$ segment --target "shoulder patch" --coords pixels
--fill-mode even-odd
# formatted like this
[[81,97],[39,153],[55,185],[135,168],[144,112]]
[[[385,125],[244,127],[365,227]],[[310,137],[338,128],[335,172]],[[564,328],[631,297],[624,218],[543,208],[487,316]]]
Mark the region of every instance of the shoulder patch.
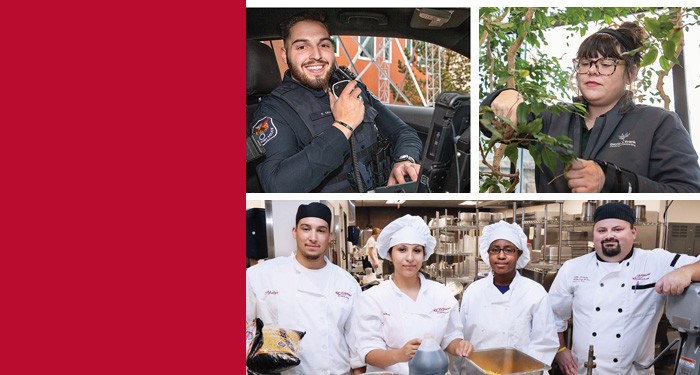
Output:
[[264,145],[269,141],[277,135],[277,130],[275,126],[271,117],[267,116],[261,119],[254,125],[251,132],[257,136],[262,146]]

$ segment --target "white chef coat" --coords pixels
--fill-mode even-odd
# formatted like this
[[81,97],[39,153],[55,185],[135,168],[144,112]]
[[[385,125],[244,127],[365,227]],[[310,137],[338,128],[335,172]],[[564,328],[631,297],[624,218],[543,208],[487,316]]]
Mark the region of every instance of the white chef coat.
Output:
[[[364,255],[369,257],[369,262],[375,261],[378,263],[378,267],[374,270],[377,275],[381,275],[383,272],[383,262],[382,258],[378,255],[378,251],[375,238],[372,236],[370,236],[363,250],[364,251]],[[374,248],[374,255],[373,257],[369,250],[370,248]]]
[[[427,334],[431,334],[444,350],[454,339],[463,339],[462,326],[459,316],[457,301],[445,285],[427,279],[419,273],[421,284],[420,290],[415,301],[402,292],[394,283],[392,278],[362,293],[353,320],[353,327],[357,341],[357,349],[360,360],[364,361],[367,354],[373,349],[400,349],[409,341],[416,338],[421,339]],[[408,374],[408,362],[403,362],[381,369],[367,364],[367,372],[384,370],[400,374]]]
[[[493,283],[493,272],[471,284],[463,294],[460,310],[460,314],[464,328],[464,337],[471,342],[475,350],[481,350],[494,348],[511,347],[519,350],[550,366],[559,347],[559,341],[555,326],[554,316],[550,307],[545,289],[538,283],[522,276],[517,272],[507,292],[503,294]],[[462,358],[456,358],[454,365],[461,366]]]
[[246,272],[246,321],[259,317],[266,326],[275,326],[307,332],[300,344],[299,356],[301,361],[300,365],[282,374],[324,374],[343,375],[351,373],[351,366],[356,368],[362,366],[353,350],[352,355],[348,342],[354,340],[349,336],[351,329],[351,311],[361,292],[359,285],[346,271],[333,264],[326,258],[326,265],[323,270],[329,276],[324,284],[313,283],[304,273],[306,269],[292,256],[272,259],[249,268]]
[[594,374],[653,374],[653,368],[643,370],[634,366],[633,361],[644,364],[650,363],[654,356],[655,333],[667,298],[654,290],[657,280],[672,270],[697,261],[695,257],[672,253],[662,249],[646,250],[635,248],[630,257],[617,264],[601,262],[593,252],[567,261],[558,272],[549,293],[549,300],[555,316],[558,332],[564,331],[573,312],[573,354],[579,369],[579,374],[586,374],[584,364],[587,360],[589,345],[593,345],[596,368]]

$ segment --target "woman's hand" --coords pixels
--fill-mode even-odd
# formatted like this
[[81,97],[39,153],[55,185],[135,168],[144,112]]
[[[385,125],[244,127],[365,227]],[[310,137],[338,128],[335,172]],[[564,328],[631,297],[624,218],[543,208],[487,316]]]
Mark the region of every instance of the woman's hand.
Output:
[[[517,108],[523,101],[522,97],[518,91],[514,90],[503,90],[491,103],[491,107],[496,115],[507,118],[512,122],[514,127],[517,125]],[[503,139],[506,140],[510,139],[514,133],[514,128],[509,128],[504,130],[504,124],[496,119],[494,119],[494,125],[499,131],[503,133]]]
[[556,354],[555,359],[561,371],[566,375],[576,375],[578,374],[576,361],[575,361],[571,352],[569,349],[564,349],[564,350]]
[[416,353],[421,343],[421,339],[416,338],[409,341],[401,348],[398,351],[398,359],[397,363],[409,361]]
[[605,183],[605,175],[599,165],[595,162],[590,160],[574,159],[569,169],[566,173],[566,177],[568,181],[568,185],[574,193],[595,193],[601,191]]
[[472,353],[474,349],[472,344],[467,340],[461,340],[457,339],[457,346],[456,344],[454,355],[460,356],[463,357],[467,357]]

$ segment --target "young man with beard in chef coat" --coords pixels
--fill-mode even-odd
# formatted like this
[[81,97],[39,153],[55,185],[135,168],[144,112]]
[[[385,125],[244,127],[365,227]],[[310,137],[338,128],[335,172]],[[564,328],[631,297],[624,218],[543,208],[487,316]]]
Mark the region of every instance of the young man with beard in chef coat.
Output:
[[358,282],[347,272],[329,261],[324,255],[331,242],[331,211],[327,206],[316,202],[299,206],[296,216],[296,226],[291,230],[296,242],[296,250],[291,256],[271,259],[246,270],[246,322],[259,317],[265,325],[307,332],[301,341],[299,355],[301,363],[296,367],[281,374],[287,375],[296,374],[300,375],[319,374],[345,375],[358,372],[351,371],[365,366],[354,353],[354,346],[349,345],[350,337],[351,312],[361,292]]
[[[654,374],[653,368],[645,370],[637,366],[633,362],[648,364],[653,360],[656,330],[661,316],[666,298],[663,294],[680,294],[693,281],[700,281],[700,264],[698,258],[669,252],[663,249],[645,250],[632,247],[637,231],[634,212],[628,205],[621,203],[609,203],[599,207],[594,214],[594,238],[595,252],[565,262],[558,272],[549,292],[549,298],[555,317],[559,334],[560,348],[555,359],[564,374],[586,374],[584,364],[588,358],[589,345],[594,345],[595,374]],[[571,349],[567,348],[563,333],[573,312],[573,344]]]

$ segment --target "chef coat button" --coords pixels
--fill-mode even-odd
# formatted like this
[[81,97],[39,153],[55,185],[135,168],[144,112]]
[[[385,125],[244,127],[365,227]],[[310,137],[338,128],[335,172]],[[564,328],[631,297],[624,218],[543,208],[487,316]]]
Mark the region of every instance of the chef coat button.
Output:
[[616,333],[616,337],[619,338],[622,336],[618,333],[617,335]]
[[625,286],[624,282],[621,286],[622,287],[624,288]]
[[600,283],[600,286],[603,287],[604,287],[604,283]]
[[592,358],[595,362],[596,359],[596,356],[592,356]]
[[628,262],[626,264],[629,268],[630,263]]
[[594,332],[593,331],[592,336],[596,337],[594,336],[597,336],[597,334],[598,333]]
[[618,312],[621,313],[623,312],[622,308],[618,308]]
[[596,311],[600,311],[600,307],[596,307]]
[[619,361],[617,360],[619,359],[615,358],[614,357],[613,362],[617,363]]

